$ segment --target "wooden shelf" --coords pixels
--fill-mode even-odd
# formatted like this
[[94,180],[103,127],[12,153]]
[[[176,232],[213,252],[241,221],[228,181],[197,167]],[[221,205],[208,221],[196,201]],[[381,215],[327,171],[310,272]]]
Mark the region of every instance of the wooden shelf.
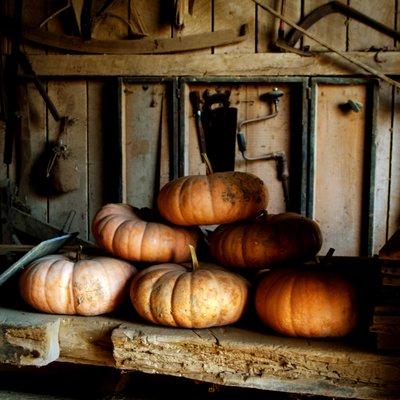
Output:
[[[194,55],[181,54],[169,55],[30,55],[29,58],[36,73],[43,76],[137,76],[203,76],[278,76],[339,76],[359,74],[366,75],[365,71],[329,51],[312,57],[304,57],[290,53],[225,54],[210,55],[206,54]],[[347,54],[386,74],[395,75],[400,74],[400,52],[386,52],[379,54],[379,60],[376,56],[376,52],[349,52]]]
[[354,348],[340,342],[308,340],[287,338],[231,327],[198,330],[165,328],[141,323],[131,323],[118,319],[106,317],[85,317],[50,315],[0,308],[0,362],[18,365],[30,365],[43,366],[55,361],[86,364],[112,366],[119,369],[177,376],[225,385],[280,391],[350,398],[371,399],[398,399],[400,395],[400,356],[387,355]]

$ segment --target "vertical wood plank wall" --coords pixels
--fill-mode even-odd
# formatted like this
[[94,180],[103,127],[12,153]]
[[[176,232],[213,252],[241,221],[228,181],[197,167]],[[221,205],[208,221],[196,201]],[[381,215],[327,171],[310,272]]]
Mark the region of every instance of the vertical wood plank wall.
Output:
[[[104,114],[108,111],[104,99],[105,80],[57,79],[46,82],[49,94],[62,113],[66,113],[75,120],[68,132],[68,138],[79,162],[80,186],[78,191],[55,197],[48,197],[38,194],[34,189],[30,178],[24,173],[18,178],[16,164],[8,170],[0,163],[0,178],[8,176],[19,183],[19,194],[32,210],[32,215],[61,227],[71,209],[75,209],[76,215],[72,229],[80,231],[82,237],[91,239],[90,222],[95,212],[107,199],[103,186],[106,153],[104,149],[105,136],[118,134],[104,127]],[[245,22],[249,23],[249,40],[235,45],[198,51],[198,53],[249,53],[274,51],[278,21],[250,0],[195,0],[194,5],[194,16],[187,16],[183,30],[175,29],[165,17],[165,2],[161,0],[138,0],[134,2],[148,34],[159,37],[170,37],[234,27]],[[381,82],[379,92],[379,105],[377,119],[374,251],[378,250],[399,225],[400,215],[400,137],[400,96],[390,87]],[[161,115],[160,102],[154,107],[149,107],[150,96],[158,96],[166,90],[164,85],[153,85],[146,93],[139,84],[124,88],[130,92],[125,98],[126,114],[130,122],[126,127],[126,190],[127,200],[135,202],[139,206],[151,205],[152,197],[137,197],[134,190],[146,165],[152,172],[154,167],[148,166],[146,155],[155,154],[159,140],[162,140],[162,170],[158,178],[163,184],[168,179],[166,145],[168,134],[166,105]],[[309,30],[343,51],[357,51],[375,48],[399,49],[399,45],[387,37],[354,21],[349,21],[343,16],[331,15],[316,24]],[[22,158],[21,172],[32,169],[37,158],[44,150],[46,143],[56,139],[59,125],[52,119],[34,86],[27,84],[27,91],[30,121],[29,128],[24,130],[20,141],[26,151]],[[287,114],[290,109],[285,102],[291,97],[288,92],[280,104],[282,113],[280,118],[246,129],[250,145],[249,152],[277,150],[288,146]],[[342,0],[347,4],[391,27],[399,29],[399,0],[380,0],[379,12],[375,12],[377,6],[374,0]],[[266,111],[263,104],[251,102],[260,92],[270,90],[271,85],[247,85],[232,88],[231,99],[239,105],[239,120],[262,114]],[[185,136],[186,144],[187,172],[199,172],[203,168],[198,155],[193,119],[188,111]],[[24,21],[37,25],[55,7],[50,0],[25,2]],[[319,5],[325,4],[328,0],[286,0],[285,15],[296,21]],[[115,18],[99,22],[94,37],[115,39],[124,37],[128,31],[126,24]],[[266,180],[272,179],[274,172],[271,163],[256,162],[250,166],[243,162],[239,152],[236,156],[237,170],[247,170],[263,175]],[[115,2],[112,12],[127,19],[132,11],[126,1]],[[136,141],[140,137],[152,144],[152,152],[144,154]],[[272,199],[272,212],[283,211],[282,197]],[[316,51],[326,51],[305,37],[301,43]],[[318,162],[326,170],[333,170],[332,160],[324,158]],[[323,89],[327,98],[334,96],[337,89],[333,84]],[[60,20],[56,19],[47,25],[49,30],[61,30]],[[265,138],[263,133],[265,129],[284,133]],[[39,54],[44,52],[33,47],[25,46],[25,52]],[[4,126],[0,124],[0,148],[4,145]],[[278,11],[281,7],[281,0],[275,0],[273,5]],[[280,189],[279,183],[274,181],[274,194]],[[205,89],[207,85],[197,85],[198,90]],[[339,196],[341,189],[331,195]],[[378,55],[384,60],[384,52]],[[190,109],[190,104],[186,104],[186,110]]]

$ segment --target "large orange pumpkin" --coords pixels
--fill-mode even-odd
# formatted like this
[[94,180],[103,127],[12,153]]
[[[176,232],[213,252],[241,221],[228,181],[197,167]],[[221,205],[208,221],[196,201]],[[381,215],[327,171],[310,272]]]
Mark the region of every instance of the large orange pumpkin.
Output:
[[262,268],[272,264],[304,259],[315,256],[322,246],[322,237],[318,225],[312,220],[293,213],[285,213],[274,215],[264,215],[250,222],[222,225],[210,234],[209,240],[211,253],[220,265],[244,268]]
[[199,234],[197,230],[171,226],[160,222],[147,222],[139,216],[139,210],[135,209],[131,206],[126,204],[106,204],[95,216],[92,223],[92,231],[98,245],[107,251],[116,256],[127,260],[145,262],[170,262],[168,261],[181,262],[188,261],[190,258],[189,244],[196,246],[199,239]]
[[187,328],[203,328],[234,323],[242,316],[247,302],[248,293],[247,282],[239,275],[229,272],[214,264],[199,263],[195,260],[193,264],[193,271],[191,265],[163,264],[153,266],[141,271],[132,281],[130,293],[132,304],[141,317],[156,324]]
[[166,184],[161,190],[158,196],[158,207],[162,216],[173,223],[179,225],[207,225],[227,223],[247,219],[253,217],[266,207],[268,199],[267,191],[262,180],[251,174],[240,172],[221,172],[208,175],[188,176],[177,179]]
[[119,305],[127,291],[127,286],[132,275],[136,272],[136,268],[127,262],[107,257],[97,257],[90,259],[75,260],[65,255],[49,255],[32,262],[23,272],[20,278],[20,292],[24,300],[30,305],[36,309],[46,313],[65,314],[97,315],[113,311]]
[[357,319],[356,297],[354,288],[347,280],[335,273],[315,268],[312,270],[300,268],[286,268],[269,272],[261,281],[256,290],[255,305],[257,314],[263,323],[274,330],[284,335],[313,338],[326,337],[340,337],[348,334],[355,328]]

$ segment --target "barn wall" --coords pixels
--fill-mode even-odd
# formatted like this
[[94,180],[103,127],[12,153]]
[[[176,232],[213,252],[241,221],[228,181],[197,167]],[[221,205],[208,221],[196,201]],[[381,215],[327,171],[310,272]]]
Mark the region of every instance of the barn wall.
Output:
[[[27,84],[28,106],[25,111],[29,116],[29,125],[23,131],[19,146],[15,153],[21,164],[14,162],[11,166],[0,165],[0,179],[9,177],[16,183],[19,196],[30,208],[35,217],[62,228],[71,210],[77,211],[70,230],[78,230],[83,238],[91,239],[90,222],[94,214],[102,204],[114,197],[105,191],[104,178],[108,173],[108,143],[110,135],[117,135],[105,118],[109,109],[107,101],[109,78],[44,79],[49,95],[62,112],[73,118],[74,122],[68,130],[68,140],[79,166],[80,184],[79,190],[58,196],[43,195],[34,190],[30,172],[35,171],[35,165],[46,144],[57,137],[58,126],[51,117],[33,85]],[[124,155],[124,198],[141,206],[150,206],[153,198],[135,190],[157,181],[161,184],[168,178],[164,168],[169,162],[166,152],[167,105],[164,94],[165,86],[161,84],[136,85],[132,83],[124,85],[122,92],[126,121],[123,151]],[[178,32],[165,18],[165,2],[161,0],[139,0],[134,3],[149,34],[158,37],[171,37],[234,27],[245,22],[249,23],[249,35],[247,40],[238,44],[193,52],[199,54],[243,53],[248,54],[274,51],[278,21],[250,0],[195,0],[193,16],[188,16],[184,29]],[[376,138],[376,173],[374,235],[373,245],[375,252],[398,227],[400,215],[400,183],[399,96],[391,86],[380,82]],[[379,33],[338,15],[332,15],[312,27],[311,31],[343,51],[364,51],[372,48],[399,49],[399,44]],[[387,25],[398,29],[397,13],[399,8],[399,0],[381,0],[377,14],[375,1],[350,0],[345,2]],[[340,157],[342,143],[339,136],[335,143],[330,140],[320,140],[318,167],[320,171],[332,171],[344,162]],[[40,1],[24,2],[24,22],[36,25],[63,2]],[[115,17],[98,24],[94,37],[101,39],[117,39],[127,36],[127,26]],[[359,196],[356,186],[360,184],[352,179],[343,179],[337,191],[326,192],[321,185],[319,208],[328,207],[332,196]],[[303,15],[327,1],[316,0],[287,0],[285,14],[296,22]],[[265,108],[251,107],[249,99],[257,94],[257,87],[249,87],[236,96],[244,119],[265,113]],[[340,207],[331,209],[331,230],[325,233],[334,241],[334,230],[343,224]],[[127,18],[132,11],[127,1],[115,1],[112,14]],[[198,172],[199,161],[196,143],[192,141],[189,147],[190,172]],[[275,142],[263,143],[263,136],[254,134],[253,149],[263,148],[267,151],[277,150]],[[66,16],[49,21],[47,27],[50,31],[59,32],[65,31]],[[161,147],[163,168],[158,177],[155,172],[157,165],[148,158],[150,154],[157,155],[159,143],[165,143]],[[248,167],[238,160],[238,169],[259,171],[266,174],[265,179],[273,179],[273,172],[254,165]],[[328,85],[323,90],[325,98],[336,97],[343,91],[338,85]],[[287,146],[286,124],[283,117],[276,128],[282,130],[279,146]],[[361,142],[353,150],[357,153],[348,155],[348,160],[362,157],[363,147]],[[52,54],[34,47],[23,46],[27,54]],[[306,37],[302,42],[314,51],[325,51]],[[274,195],[276,199],[270,208],[274,211],[282,210],[282,198]],[[338,135],[348,129],[351,136],[351,125],[341,126],[341,121],[335,128]],[[356,253],[358,246],[343,250],[342,255]],[[3,7],[12,12],[12,2],[3,1]],[[0,146],[4,147],[4,133],[0,134]],[[358,87],[353,90],[363,96],[363,88]],[[339,238],[337,243],[329,243],[331,247],[341,246]],[[325,117],[321,107],[318,121]],[[8,50],[7,41],[3,40],[4,52]],[[280,10],[280,1],[276,0],[275,7]],[[351,118],[343,123],[351,124]],[[146,140],[147,134],[154,139]],[[0,130],[5,131],[2,123]]]

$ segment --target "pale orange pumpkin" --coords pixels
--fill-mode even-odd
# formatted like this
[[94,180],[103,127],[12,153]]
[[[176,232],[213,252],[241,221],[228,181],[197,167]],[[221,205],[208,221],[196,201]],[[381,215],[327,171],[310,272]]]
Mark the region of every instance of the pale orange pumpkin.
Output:
[[303,260],[315,256],[321,248],[322,242],[321,232],[316,222],[295,213],[285,213],[274,215],[263,215],[249,222],[222,225],[209,235],[210,251],[219,264],[232,267],[260,269],[270,265],[296,260]]
[[348,281],[336,273],[323,270],[316,266],[312,269],[294,268],[277,269],[266,274],[257,287],[255,299],[255,306],[258,316],[265,325],[284,335],[312,338],[329,337],[340,337],[348,334],[356,327],[357,317],[356,294],[354,289]]
[[187,328],[202,328],[225,325],[236,322],[244,312],[248,296],[248,285],[244,278],[236,274],[229,272],[214,264],[199,263],[194,258],[193,265],[163,264],[153,266],[139,272],[132,281],[130,293],[132,304],[140,316],[153,323],[162,325]]
[[159,193],[157,201],[159,210],[162,216],[171,222],[178,225],[209,225],[226,223],[248,219],[256,215],[267,206],[268,198],[267,190],[262,180],[251,174],[240,172],[220,172],[207,175],[188,176],[177,179],[166,184]]
[[135,267],[124,261],[107,257],[98,257],[78,260],[64,255],[48,255],[33,262],[23,271],[19,282],[21,295],[26,302],[37,310],[48,313],[63,314],[96,315],[110,312],[116,309],[127,293],[127,287],[130,279],[136,271]]
[[147,222],[138,215],[140,211],[127,204],[107,204],[101,208],[95,216],[92,223],[92,231],[97,244],[102,248],[114,255],[123,259],[132,261],[149,262],[182,262],[190,260],[189,244],[196,246],[200,236],[197,230],[173,226],[158,222]]

